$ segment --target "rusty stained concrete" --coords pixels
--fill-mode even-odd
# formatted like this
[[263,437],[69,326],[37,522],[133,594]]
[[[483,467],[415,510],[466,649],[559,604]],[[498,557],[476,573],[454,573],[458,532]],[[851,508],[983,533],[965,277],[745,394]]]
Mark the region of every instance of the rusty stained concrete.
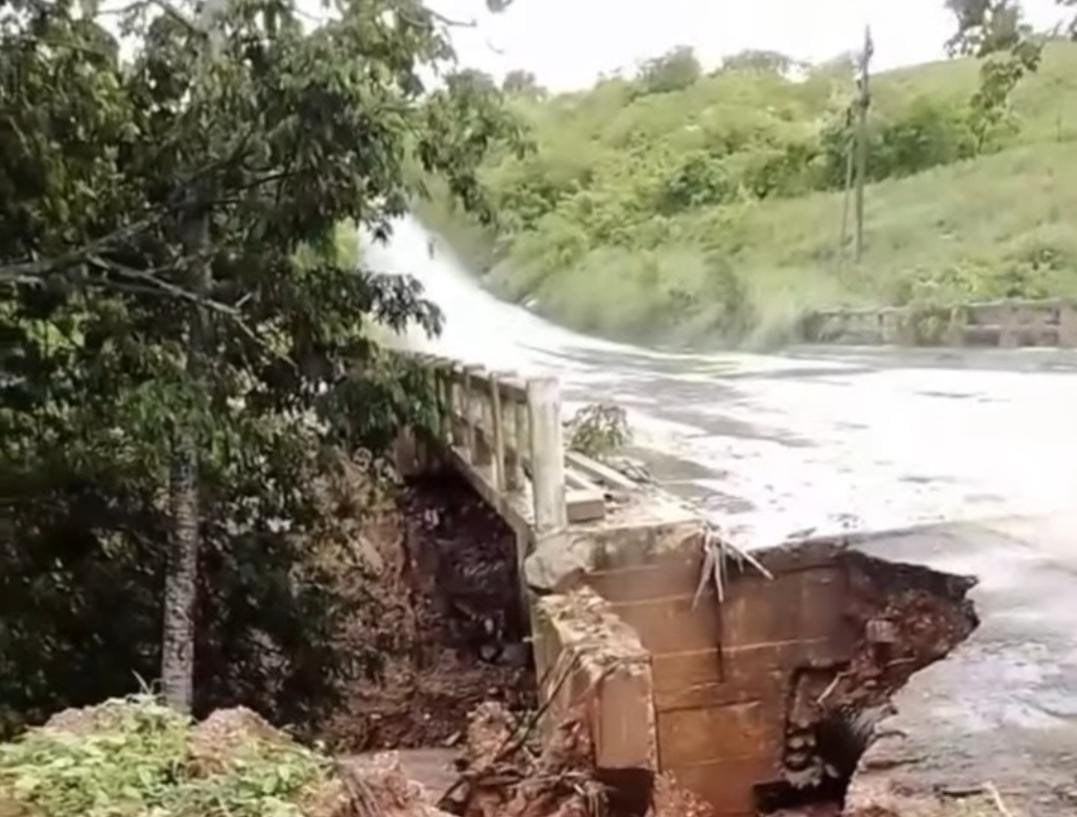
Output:
[[[964,596],[972,582],[912,566],[894,566],[847,550],[843,543],[827,541],[763,552],[763,561],[776,575],[772,582],[753,572],[732,572],[722,606],[712,590],[693,608],[701,559],[678,554],[648,563],[612,564],[581,576],[575,589],[536,601],[535,656],[546,697],[556,690],[555,714],[586,699],[601,768],[658,770],[706,799],[721,817],[749,817],[756,812],[756,786],[794,781],[801,785],[823,783],[828,760],[815,738],[820,723],[836,709],[879,707],[916,669],[940,658],[971,630],[976,620]],[[568,684],[556,683],[565,666],[574,667]]]

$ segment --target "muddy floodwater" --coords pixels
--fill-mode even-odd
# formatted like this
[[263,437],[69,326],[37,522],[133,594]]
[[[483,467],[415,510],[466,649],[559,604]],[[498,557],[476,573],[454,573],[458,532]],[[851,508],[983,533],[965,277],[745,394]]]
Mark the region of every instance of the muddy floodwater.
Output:
[[473,362],[526,374],[553,373],[560,378],[568,405],[611,399],[627,409],[635,434],[635,454],[646,463],[656,479],[676,494],[695,500],[745,546],[766,546],[799,535],[886,529],[926,523],[1054,513],[1077,505],[1077,436],[1073,426],[1077,399],[1077,353],[1052,350],[997,351],[794,348],[773,354],[667,352],[599,340],[556,326],[523,307],[500,301],[482,289],[439,238],[431,258],[427,233],[417,222],[400,221],[389,245],[368,247],[364,259],[373,270],[416,274],[446,315],[445,332],[435,341],[413,335],[410,344]]

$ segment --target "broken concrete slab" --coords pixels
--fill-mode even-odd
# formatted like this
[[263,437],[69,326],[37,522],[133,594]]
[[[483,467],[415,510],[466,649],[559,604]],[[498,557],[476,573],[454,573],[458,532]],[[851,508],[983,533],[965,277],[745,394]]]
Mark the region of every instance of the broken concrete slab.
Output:
[[586,524],[572,525],[567,530],[538,538],[524,564],[526,584],[537,592],[559,592],[579,584],[584,576],[597,571],[651,564],[661,561],[682,560],[697,555],[703,539],[704,523],[695,511],[663,493],[648,492],[635,495],[608,512],[605,519]]
[[601,770],[644,770],[656,773],[658,764],[654,722],[653,685],[649,653],[641,645],[638,637],[593,590],[583,587],[564,595],[554,595],[539,599],[536,604],[534,641],[536,669],[540,678],[540,699],[550,702],[546,724],[556,724],[570,711],[578,709],[585,713],[594,747],[596,767]]

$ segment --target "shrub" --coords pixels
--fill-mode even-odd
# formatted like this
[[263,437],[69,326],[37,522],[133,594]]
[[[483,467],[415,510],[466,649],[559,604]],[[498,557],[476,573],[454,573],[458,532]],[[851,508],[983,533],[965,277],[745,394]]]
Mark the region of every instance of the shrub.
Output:
[[678,46],[662,56],[649,60],[643,64],[636,79],[636,86],[640,95],[667,93],[686,89],[699,80],[702,72],[701,66],[692,48],[687,46]]
[[295,743],[244,710],[220,714],[196,727],[187,719],[144,695],[123,701],[114,700],[85,711],[64,713],[56,726],[30,732],[12,744],[0,745],[0,809],[5,813],[38,813],[52,817],[188,817],[294,817],[307,812],[300,805],[316,802],[332,772],[329,761]]
[[569,424],[569,448],[592,457],[606,456],[617,452],[631,441],[632,435],[624,409],[613,404],[599,403],[586,406],[578,410]]

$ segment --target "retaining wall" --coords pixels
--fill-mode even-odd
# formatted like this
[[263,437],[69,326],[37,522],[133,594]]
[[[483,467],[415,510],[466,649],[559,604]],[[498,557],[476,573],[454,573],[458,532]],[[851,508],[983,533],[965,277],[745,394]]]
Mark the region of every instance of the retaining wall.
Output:
[[[569,707],[583,705],[596,744],[596,762],[601,771],[639,770],[668,773],[709,802],[719,817],[754,817],[759,807],[757,792],[821,783],[832,760],[821,744],[821,725],[838,711],[877,708],[918,669],[941,658],[970,633],[977,621],[965,596],[974,581],[910,565],[893,565],[849,550],[845,541],[819,541],[756,553],[774,578],[769,580],[750,567],[729,569],[721,604],[713,587],[692,607],[703,561],[698,541],[686,540],[679,552],[652,553],[639,561],[601,559],[569,591],[539,599],[534,607],[535,658],[544,696],[557,719]],[[573,668],[563,684],[561,667]]]
[[[701,563],[699,556],[652,564],[599,570],[585,576],[587,598],[601,597],[604,614],[628,626],[649,659],[649,676],[633,687],[630,721],[638,725],[653,724],[653,735],[627,729],[623,737],[633,745],[613,749],[600,739],[600,757],[641,758],[654,751],[654,768],[673,774],[678,781],[710,802],[719,816],[746,817],[756,814],[755,785],[780,782],[786,753],[786,712],[798,670],[807,667],[832,667],[850,658],[854,635],[842,618],[846,588],[845,571],[833,563],[833,551],[828,548],[800,554],[780,550],[767,556],[768,566],[777,571],[773,582],[748,573],[731,576],[723,604],[719,605],[713,589],[692,609]],[[540,600],[536,620],[536,660],[540,677],[549,674],[563,644],[564,596]],[[637,714],[648,695],[644,682],[649,681],[648,716]],[[615,712],[612,699],[592,711]],[[596,721],[593,729],[600,733],[609,727]]]
[[1001,301],[930,307],[890,307],[878,309],[839,309],[818,311],[807,316],[801,327],[801,337],[808,342],[830,343],[1012,348],[1029,346],[1077,348],[1077,303],[1063,300],[1005,300]]

